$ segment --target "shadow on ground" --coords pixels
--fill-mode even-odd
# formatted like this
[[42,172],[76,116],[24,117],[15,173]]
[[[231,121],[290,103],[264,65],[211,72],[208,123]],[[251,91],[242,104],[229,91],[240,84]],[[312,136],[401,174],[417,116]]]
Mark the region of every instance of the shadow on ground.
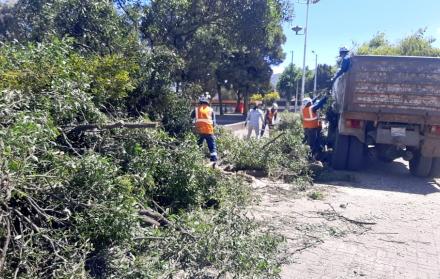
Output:
[[348,187],[368,189],[383,191],[390,191],[421,195],[427,195],[440,192],[440,180],[429,178],[418,178],[410,174],[408,167],[408,163],[402,160],[397,160],[390,163],[386,163],[372,159],[367,164],[364,170],[353,172],[343,171],[345,172],[335,171],[335,175],[347,175],[350,177],[355,178],[351,181],[342,181],[326,182],[326,184],[343,187]]

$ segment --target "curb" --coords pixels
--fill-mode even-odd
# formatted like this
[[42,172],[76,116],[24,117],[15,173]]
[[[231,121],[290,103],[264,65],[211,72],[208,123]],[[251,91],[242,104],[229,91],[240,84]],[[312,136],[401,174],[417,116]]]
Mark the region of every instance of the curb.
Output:
[[245,121],[240,122],[235,123],[231,124],[223,125],[221,126],[224,127],[224,128],[232,131],[236,131],[244,129],[244,125]]

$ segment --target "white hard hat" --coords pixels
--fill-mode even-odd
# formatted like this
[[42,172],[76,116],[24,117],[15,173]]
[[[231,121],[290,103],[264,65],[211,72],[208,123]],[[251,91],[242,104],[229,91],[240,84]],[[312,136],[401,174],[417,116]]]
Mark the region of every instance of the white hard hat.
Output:
[[210,96],[209,95],[207,96],[203,95],[199,97],[199,102],[202,103],[209,103]]
[[342,46],[341,48],[340,46],[339,52],[349,52],[348,48],[344,46]]
[[302,106],[306,106],[310,103],[312,103],[312,99],[308,97],[305,97],[303,100],[302,104],[304,105]]
[[273,106],[274,109],[278,109],[278,107],[277,103],[274,103]]

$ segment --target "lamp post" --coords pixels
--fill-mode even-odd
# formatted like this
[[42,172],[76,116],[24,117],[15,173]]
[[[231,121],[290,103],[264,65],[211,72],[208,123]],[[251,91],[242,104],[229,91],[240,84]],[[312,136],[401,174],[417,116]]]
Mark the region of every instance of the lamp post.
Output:
[[313,95],[315,96],[317,89],[317,83],[318,67],[318,62],[317,64],[318,57],[317,53],[314,51],[311,52],[314,54],[315,54],[315,69],[314,86],[314,91]]
[[[299,84],[299,80],[297,80],[296,85],[297,85],[296,88],[295,103],[294,111],[297,112],[298,106],[297,108],[298,98]],[[302,100],[301,101],[302,103]]]
[[[306,10],[306,23],[304,28],[299,26],[296,26],[291,29],[296,32],[296,35],[304,35],[304,44],[303,63],[303,71],[302,80],[301,97],[301,101],[304,99],[305,91],[306,68],[305,67],[306,57],[307,45],[308,17],[309,11],[309,7],[310,3],[315,4],[319,2],[321,0],[307,0],[306,5],[307,5]],[[299,30],[300,31],[304,29],[304,34],[298,34]]]

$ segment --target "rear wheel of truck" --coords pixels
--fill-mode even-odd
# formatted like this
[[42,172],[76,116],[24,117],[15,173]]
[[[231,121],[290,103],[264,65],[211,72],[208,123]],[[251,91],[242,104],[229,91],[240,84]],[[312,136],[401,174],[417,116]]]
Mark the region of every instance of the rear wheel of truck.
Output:
[[436,178],[440,178],[440,158],[433,158],[432,163],[431,169],[430,176]]
[[349,136],[343,135],[338,134],[340,133],[336,133],[334,148],[332,156],[332,167],[337,170],[342,170],[346,169],[347,165],[347,161],[349,145]]
[[412,160],[410,160],[409,165],[410,171],[414,176],[421,177],[426,177],[430,176],[433,162],[433,158],[423,156],[420,152],[417,152]]
[[361,169],[364,163],[365,153],[365,144],[360,141],[357,137],[351,136],[350,137],[350,141],[348,154],[348,158],[347,167],[349,170],[353,170],[355,171]]
[[376,144],[375,148],[377,156],[377,159],[381,161],[386,163],[390,163],[394,161],[394,158],[390,158],[388,152],[389,146],[382,144]]

